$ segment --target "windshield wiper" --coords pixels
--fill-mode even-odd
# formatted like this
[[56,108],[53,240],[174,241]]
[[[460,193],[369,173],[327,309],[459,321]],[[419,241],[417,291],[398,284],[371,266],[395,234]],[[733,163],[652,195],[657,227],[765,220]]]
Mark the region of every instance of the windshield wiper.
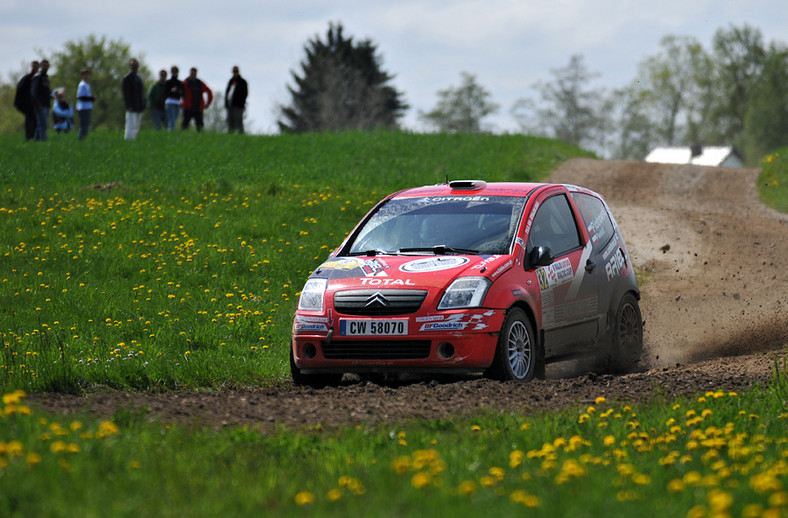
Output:
[[466,254],[475,255],[479,253],[479,250],[456,248],[445,245],[437,245],[430,247],[401,248],[397,251],[401,253],[420,252],[431,252],[436,255],[455,254]]
[[363,251],[355,252],[351,252],[346,255],[350,256],[366,256],[389,255],[397,255],[399,252],[380,250],[382,249],[372,249]]

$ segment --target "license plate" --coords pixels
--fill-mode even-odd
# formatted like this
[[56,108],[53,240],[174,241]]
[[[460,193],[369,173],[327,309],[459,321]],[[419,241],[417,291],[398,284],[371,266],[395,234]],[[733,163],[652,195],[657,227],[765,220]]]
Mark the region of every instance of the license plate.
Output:
[[389,336],[406,335],[408,332],[408,320],[404,319],[362,319],[340,319],[340,335],[345,336]]

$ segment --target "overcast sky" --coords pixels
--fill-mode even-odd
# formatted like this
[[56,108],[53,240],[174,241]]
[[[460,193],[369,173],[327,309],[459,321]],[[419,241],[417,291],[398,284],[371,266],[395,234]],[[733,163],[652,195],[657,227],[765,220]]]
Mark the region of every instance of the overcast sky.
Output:
[[[142,58],[152,72],[178,64],[184,77],[191,66],[199,68],[199,76],[215,91],[224,92],[233,65],[237,64],[250,86],[248,109],[253,132],[276,133],[276,105],[290,103],[287,85],[292,84],[291,70],[299,71],[306,42],[318,36],[324,40],[330,22],[342,22],[345,36],[376,43],[385,71],[395,76],[392,83],[411,107],[402,123],[405,128],[418,131],[425,129],[418,119],[418,111],[429,111],[437,103],[437,90],[460,85],[460,72],[471,73],[501,107],[497,115],[486,120],[498,131],[515,131],[517,125],[508,111],[517,99],[536,96],[534,82],[552,80],[551,70],[565,67],[573,54],[581,54],[588,71],[601,75],[591,86],[612,88],[625,86],[635,78],[639,61],[658,52],[660,39],[666,35],[693,36],[708,50],[716,30],[747,24],[760,30],[766,42],[788,42],[788,5],[785,0],[505,0],[409,0],[390,2],[367,0],[189,0],[79,0],[74,2],[42,0],[0,0],[0,73],[6,81],[33,60],[62,49],[66,41],[78,41],[91,34],[125,42]],[[77,85],[66,85],[73,92]]]

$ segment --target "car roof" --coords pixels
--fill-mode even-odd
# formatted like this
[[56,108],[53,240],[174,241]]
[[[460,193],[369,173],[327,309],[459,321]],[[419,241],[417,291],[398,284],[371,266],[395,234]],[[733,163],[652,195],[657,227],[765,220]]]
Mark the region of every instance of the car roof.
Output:
[[447,183],[406,189],[396,193],[391,197],[398,198],[404,198],[428,196],[526,196],[538,189],[553,184],[539,183],[509,182],[487,182],[480,180],[460,180]]

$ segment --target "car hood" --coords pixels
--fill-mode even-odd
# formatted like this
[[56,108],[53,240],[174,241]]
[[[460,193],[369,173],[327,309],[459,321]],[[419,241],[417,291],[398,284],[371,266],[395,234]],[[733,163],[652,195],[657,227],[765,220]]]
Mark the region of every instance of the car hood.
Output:
[[429,256],[387,256],[365,257],[337,257],[328,260],[313,272],[312,277],[329,279],[329,289],[366,288],[376,287],[381,288],[444,288],[456,278],[462,276],[483,276],[493,279],[515,264],[511,255],[431,255]]

